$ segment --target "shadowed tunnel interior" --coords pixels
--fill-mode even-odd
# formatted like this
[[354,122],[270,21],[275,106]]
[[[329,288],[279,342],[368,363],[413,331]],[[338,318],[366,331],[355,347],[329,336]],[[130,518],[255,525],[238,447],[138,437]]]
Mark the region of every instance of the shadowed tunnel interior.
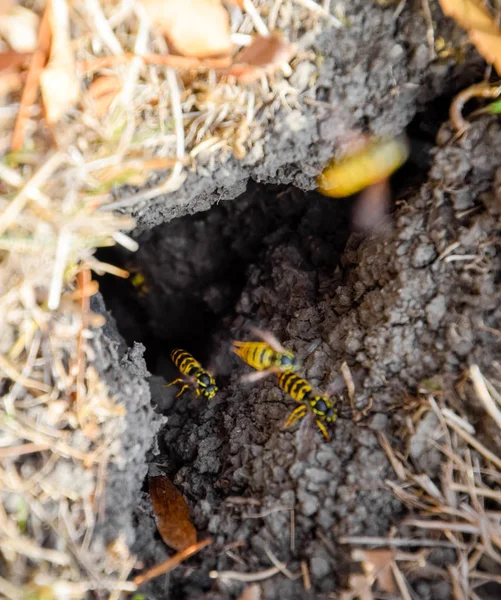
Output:
[[[202,363],[210,367],[214,335],[224,339],[226,324],[231,320],[235,305],[247,280],[252,274],[251,264],[258,264],[273,247],[283,243],[299,248],[308,262],[307,268],[326,275],[336,269],[350,231],[351,199],[329,199],[314,192],[306,193],[292,187],[266,186],[250,183],[246,192],[234,201],[222,203],[205,212],[179,218],[143,234],[139,239],[140,247],[135,255],[115,248],[101,251],[100,257],[131,271],[131,277],[125,280],[110,276],[100,277],[100,287],[106,303],[127,343],[142,342],[146,347],[146,362],[151,373],[169,378],[176,373],[168,358],[171,350],[177,346],[188,350]],[[254,321],[256,315],[248,314],[249,322]]]

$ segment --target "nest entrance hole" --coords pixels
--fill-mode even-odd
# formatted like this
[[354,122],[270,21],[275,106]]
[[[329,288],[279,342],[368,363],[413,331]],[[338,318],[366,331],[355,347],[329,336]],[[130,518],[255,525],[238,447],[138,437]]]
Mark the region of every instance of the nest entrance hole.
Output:
[[[285,245],[298,249],[306,268],[327,277],[336,270],[350,232],[350,215],[353,203],[352,199],[330,199],[313,192],[304,192],[292,186],[262,185],[250,182],[246,192],[236,199],[213,205],[209,210],[177,218],[142,234],[138,239],[141,248],[134,254],[114,248],[100,251],[100,258],[129,270],[132,276],[125,281],[111,276],[100,277],[100,286],[107,308],[115,319],[119,331],[129,346],[135,341],[143,343],[146,348],[145,358],[150,373],[168,378],[174,378],[175,372],[169,358],[170,353],[176,346],[188,350],[205,366],[210,366],[215,343],[229,335],[229,329],[236,315],[236,307],[243,289],[248,287],[250,277],[256,276],[256,269],[276,247]],[[248,320],[259,326],[255,315],[247,314]]]

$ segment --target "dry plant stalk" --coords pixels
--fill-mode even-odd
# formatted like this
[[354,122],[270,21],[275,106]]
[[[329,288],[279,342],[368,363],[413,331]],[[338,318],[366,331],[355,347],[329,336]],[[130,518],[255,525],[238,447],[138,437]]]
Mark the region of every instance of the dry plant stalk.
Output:
[[[487,448],[469,432],[471,425],[445,405],[445,399],[440,404],[431,396],[424,402],[427,411],[433,411],[437,417],[441,435],[438,441],[430,440],[431,444],[442,452],[444,459],[439,480],[432,480],[426,472],[419,473],[408,461],[393,450],[384,435],[380,433],[380,441],[398,477],[398,482],[392,481],[386,483],[413,514],[400,523],[405,533],[386,538],[359,537],[343,538],[339,542],[360,545],[381,546],[381,550],[355,550],[355,559],[363,562],[367,567],[364,581],[358,576],[351,583],[352,587],[344,593],[343,598],[353,598],[357,590],[361,597],[373,598],[372,588],[377,578],[376,573],[384,576],[384,580],[379,580],[379,589],[389,591],[391,586],[397,585],[402,598],[411,598],[406,578],[438,576],[449,582],[456,597],[469,597],[479,582],[499,583],[499,573],[501,569],[501,524],[498,510],[491,510],[501,503],[501,458]],[[498,403],[501,398],[494,384],[485,377],[474,364],[469,373],[474,384],[473,391],[486,410],[486,418],[492,418],[496,423],[500,414]],[[442,546],[454,551],[455,559],[446,567],[434,565],[427,549]],[[396,551],[397,547],[421,548],[418,552],[410,553]],[[393,581],[390,585],[385,564],[390,565]],[[392,552],[392,561],[381,560],[385,553]]]
[[[295,88],[278,69],[244,88],[231,76],[222,76],[214,70],[229,68],[233,57],[205,58],[169,54],[165,41],[155,33],[140,3],[106,0],[39,0],[28,5],[40,22],[33,54],[2,56],[11,80],[3,87],[5,111],[0,138],[0,182],[5,193],[0,208],[0,310],[0,373],[7,390],[0,408],[0,514],[5,578],[0,580],[0,593],[12,599],[49,591],[56,598],[85,598],[92,589],[114,594],[134,590],[142,579],[126,581],[134,561],[124,546],[116,558],[116,549],[90,553],[100,515],[108,464],[120,459],[119,443],[123,429],[124,407],[110,395],[94,365],[93,328],[103,325],[103,317],[90,312],[89,297],[97,291],[90,271],[127,276],[127,272],[97,260],[94,249],[119,243],[133,252],[138,245],[123,232],[135,227],[133,219],[115,214],[111,210],[133,207],[160,194],[175,191],[184,183],[187,167],[210,169],[231,155],[243,159],[264,134],[259,118],[268,123],[281,107],[297,106],[296,96],[308,90]],[[275,6],[270,24],[269,6],[245,0],[232,9],[242,13],[230,33],[234,55],[254,36],[278,29],[301,46],[305,30],[310,37],[328,23],[327,12],[313,1],[284,0]],[[112,188],[131,182],[153,170],[165,170],[165,178],[157,187],[115,200]],[[209,542],[205,540],[173,558],[164,572]],[[51,55],[43,86],[46,122],[38,96],[40,77]],[[22,460],[37,466],[32,477],[18,467]],[[14,590],[6,579],[15,572],[18,584]],[[294,64],[312,60],[306,52]],[[41,541],[39,534],[45,527],[51,533]],[[51,90],[50,77],[57,75],[56,89]],[[46,134],[48,121],[55,138]]]

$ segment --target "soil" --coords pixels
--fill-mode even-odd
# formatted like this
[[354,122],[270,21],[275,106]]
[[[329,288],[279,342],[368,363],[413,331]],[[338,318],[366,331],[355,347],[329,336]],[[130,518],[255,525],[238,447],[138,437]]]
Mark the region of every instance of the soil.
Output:
[[[478,119],[459,141],[446,126],[447,108],[454,92],[483,78],[482,61],[468,49],[461,64],[454,58],[431,61],[420,4],[407,2],[397,19],[393,10],[366,1],[349,3],[350,28],[328,33],[317,44],[325,62],[314,105],[305,103],[301,114],[284,112],[270,127],[260,149],[242,163],[229,162],[206,176],[193,175],[179,192],[137,209],[139,250],[134,257],[111,252],[108,259],[140,269],[147,283],[140,289],[104,278],[100,285],[123,342],[111,320],[100,338],[103,356],[114,356],[101,364],[106,380],[123,396],[130,414],[123,451],[125,470],[115,470],[109,477],[106,536],[125,528],[134,551],[148,567],[166,558],[170,552],[158,536],[144,481],[149,463],[159,466],[185,495],[200,539],[209,534],[215,541],[207,550],[143,590],[149,599],[238,598],[244,584],[210,579],[210,570],[264,571],[272,566],[269,551],[294,574],[306,560],[313,588],[306,592],[302,580],[280,574],[261,582],[264,599],[328,598],[344,586],[353,567],[349,546],[338,543],[342,535],[386,535],[407,511],[384,483],[396,477],[377,438],[383,431],[397,449],[402,445],[398,432],[407,414],[408,399],[433,379],[450,388],[474,361],[488,375],[499,350],[500,286],[499,242],[501,175],[499,168],[500,126],[496,117]],[[320,167],[342,143],[350,129],[363,125],[375,134],[398,134],[407,127],[416,151],[412,161],[393,181],[395,205],[390,224],[367,237],[350,231],[351,200],[332,200],[310,191]],[[309,420],[287,431],[280,429],[295,403],[281,391],[272,377],[250,386],[239,379],[249,370],[230,353],[230,340],[244,338],[249,323],[270,331],[305,360],[304,374],[317,388],[337,394],[345,411],[330,430],[332,440],[327,443]],[[161,388],[176,375],[167,356],[179,345],[216,373],[220,391],[212,402],[196,399],[190,391],[176,400],[176,388]],[[409,573],[407,578],[417,598],[448,599],[453,595],[446,582]],[[423,431],[417,431],[411,445],[413,460],[429,472],[439,472],[440,460]],[[357,408],[372,407],[365,418],[354,423],[339,369],[346,360],[355,379]],[[501,446],[501,439],[477,413],[477,406],[467,406],[486,445]],[[464,36],[437,15],[436,34],[463,48]],[[434,559],[445,566],[452,558],[443,552]],[[151,410],[147,379],[156,413]]]

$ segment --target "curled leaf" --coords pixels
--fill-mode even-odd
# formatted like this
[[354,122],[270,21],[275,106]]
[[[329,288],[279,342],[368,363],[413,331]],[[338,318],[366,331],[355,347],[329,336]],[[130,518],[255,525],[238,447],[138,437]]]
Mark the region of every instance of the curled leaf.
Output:
[[149,478],[149,488],[150,496],[157,521],[157,526],[160,534],[165,543],[177,551],[181,551],[196,543],[196,530],[190,520],[188,506],[183,496],[166,476],[155,476]]
[[220,0],[140,0],[152,21],[162,32],[176,51],[182,55],[201,58],[229,54],[232,47],[230,35],[230,21],[228,12],[223,6]]
[[252,83],[264,73],[271,73],[290,61],[294,53],[294,49],[292,45],[284,41],[280,32],[274,32],[269,36],[255,35],[251,44],[240,51],[235,58],[234,63],[228,70],[228,75],[234,75],[240,83]]

